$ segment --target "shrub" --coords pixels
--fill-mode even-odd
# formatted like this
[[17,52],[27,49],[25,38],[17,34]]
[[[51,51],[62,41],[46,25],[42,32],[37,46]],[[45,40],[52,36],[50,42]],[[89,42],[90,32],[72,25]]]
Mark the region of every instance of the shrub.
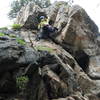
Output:
[[16,40],[19,44],[23,45],[27,44],[26,43],[23,39],[17,38],[16,39]]
[[29,80],[27,76],[19,76],[21,77],[17,77],[16,80],[17,88],[22,91],[25,90],[27,84]]
[[16,30],[20,30],[22,26],[19,24],[13,24],[12,27],[12,29]]

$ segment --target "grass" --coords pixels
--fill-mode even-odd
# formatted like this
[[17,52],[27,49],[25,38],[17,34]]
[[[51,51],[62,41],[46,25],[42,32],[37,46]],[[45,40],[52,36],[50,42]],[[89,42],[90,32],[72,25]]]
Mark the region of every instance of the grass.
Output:
[[17,30],[21,29],[22,26],[19,24],[13,24],[12,27],[12,29]]
[[36,50],[45,51],[51,52],[55,51],[51,48],[44,46],[36,46],[36,48],[35,46]]
[[[25,40],[18,37],[14,34],[7,34],[0,32],[0,36],[2,37],[5,36],[9,36],[11,38],[15,38],[18,43],[22,45],[26,45],[26,44]],[[21,26],[18,24],[14,24],[13,27],[15,29],[19,29]]]
[[23,39],[17,38],[16,39],[16,40],[19,44],[24,45],[26,45],[26,43]]
[[25,89],[27,84],[29,80],[27,76],[21,76],[16,78],[16,82],[18,89],[23,90]]
[[17,35],[11,34],[7,35],[1,32],[0,31],[0,35],[1,37],[5,36],[9,36],[11,38],[16,38],[16,40],[19,44],[24,45],[26,45],[26,42],[22,39],[15,36]]

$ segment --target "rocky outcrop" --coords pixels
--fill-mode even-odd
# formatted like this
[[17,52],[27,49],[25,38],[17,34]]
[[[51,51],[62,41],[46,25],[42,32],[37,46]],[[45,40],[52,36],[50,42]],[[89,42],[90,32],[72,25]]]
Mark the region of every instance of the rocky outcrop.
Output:
[[[54,17],[55,23],[54,22],[54,26],[58,28],[59,29],[61,29],[60,33],[61,34],[56,37],[54,37],[55,41],[61,45],[62,47],[73,55],[77,61],[77,62],[81,62],[79,64],[82,68],[84,67],[85,69],[88,65],[90,68],[90,70],[95,72],[95,71],[99,73],[99,71],[98,71],[100,63],[99,64],[100,55],[99,48],[100,50],[99,41],[99,34],[98,27],[96,25],[90,18],[87,14],[84,9],[77,5],[71,7],[63,4],[61,4],[61,6],[55,13],[56,17]],[[83,60],[83,62],[79,61],[78,59],[84,59],[85,56],[86,55],[87,55],[86,59],[88,59],[85,61]],[[51,13],[46,13],[49,15],[47,16],[52,15],[54,16],[54,12]],[[86,65],[82,64],[84,63],[88,63]],[[51,9],[50,9],[51,11],[53,10]],[[52,18],[51,19],[52,21]]]
[[[95,95],[98,93],[96,89],[100,87],[86,75],[78,65],[74,58],[67,52],[61,47],[57,45],[50,40],[43,40],[36,42],[34,40],[34,49],[31,48],[24,45],[24,46],[16,42],[16,39],[8,37],[5,41],[3,36],[0,39],[0,52],[1,50],[0,57],[1,57],[0,62],[0,95],[2,99],[7,99],[8,97],[11,99],[13,94],[13,98],[18,99],[37,100],[49,100],[62,98],[66,99],[70,98],[74,100],[74,98],[79,98],[79,100],[83,100],[81,99],[87,97],[87,100],[93,100],[88,98],[90,97],[86,94],[89,93],[94,97],[99,98]],[[16,78],[20,76],[27,76],[29,80],[26,86],[24,91],[20,95],[20,91],[17,91],[18,89],[16,81]],[[46,47],[42,50],[40,49],[44,47]],[[97,92],[94,92],[94,88],[96,91]],[[34,38],[34,35],[33,37],[30,38]],[[27,39],[29,39],[28,36]]]
[[[0,99],[8,100],[12,100],[12,94],[14,100],[41,100],[100,100],[100,89],[99,72],[99,59],[100,54],[99,49],[99,45],[97,39],[98,29],[94,22],[90,19],[86,12],[81,7],[77,6],[72,6],[74,7],[68,6],[67,2],[57,2],[48,8],[41,10],[41,8],[32,3],[30,3],[26,6],[22,8],[18,15],[16,24],[22,24],[24,28],[19,31],[12,31],[17,34],[19,33],[21,37],[25,39],[26,45],[21,44],[14,38],[9,37],[9,35],[4,36],[0,36],[0,52],[1,50],[0,57]],[[37,31],[31,31],[25,29],[36,29],[39,22],[39,17],[43,15],[47,16],[54,21],[54,26],[60,29],[60,33],[56,36],[46,40],[35,41]],[[90,69],[94,69],[96,73],[92,73]],[[27,80],[26,85],[22,83]],[[25,79],[26,76],[29,79]],[[17,80],[20,79],[20,81]],[[24,90],[23,88],[24,85]]]
[[[92,70],[89,72],[93,71],[97,71],[98,68],[100,64],[99,61],[100,57],[99,46],[99,40],[98,33],[99,35],[98,29],[96,25],[90,18],[87,14],[84,9],[77,5],[71,7],[65,2],[56,2],[48,8],[46,8],[42,10],[38,7],[35,5],[31,3],[22,9],[19,13],[17,23],[23,24],[24,26],[28,28],[27,24],[28,26],[29,24],[29,28],[36,28],[39,22],[38,18],[39,20],[40,15],[42,15],[46,16],[46,13],[48,17],[55,22],[54,25],[56,27],[59,29],[60,29],[60,35],[59,35],[55,37],[54,36],[54,40],[58,43],[66,50],[72,54],[79,63],[79,61],[78,60],[80,56],[78,55],[82,55],[82,57],[81,58],[86,55],[89,56],[85,58],[87,58],[87,61],[83,61],[83,62],[78,64],[82,67],[86,67],[89,66]],[[84,65],[81,64],[85,62],[88,64]],[[31,24],[32,21],[33,24]],[[31,19],[31,22],[30,21]]]
[[[19,70],[21,71],[22,69],[26,69],[29,65],[30,64],[36,63],[36,61],[39,57],[37,52],[36,52],[31,48],[23,46],[16,42],[16,39],[5,36],[1,37],[0,38],[0,96],[3,95],[5,96],[11,94],[18,92],[16,90],[16,77]],[[22,72],[21,74],[23,74]]]
[[[38,50],[41,51],[47,51],[51,54],[46,53],[42,54],[45,56],[39,60],[40,66],[39,64],[40,68],[38,69],[33,69],[33,72],[30,73],[29,76],[32,78],[30,83],[36,85],[32,85],[31,88],[32,90],[28,89],[29,96],[26,97],[29,99],[35,99],[37,95],[38,99],[39,100],[57,99],[60,100],[57,98],[63,98],[66,100],[65,98],[71,98],[74,100],[74,99],[73,95],[77,96],[74,98],[80,98],[79,100],[81,100],[81,98],[84,98],[84,100],[86,96],[87,100],[92,100],[88,98],[92,96],[93,96],[93,98],[97,98],[99,97],[94,97],[96,96],[95,94],[99,93],[99,91],[97,88],[99,87],[96,82],[91,80],[82,70],[78,65],[73,57],[60,46],[56,44],[50,40],[46,40],[34,41],[34,34],[31,33],[33,32],[25,31],[26,32],[22,31],[24,32],[20,33],[24,35],[21,35],[26,37],[24,34],[26,34],[30,33],[30,38],[33,42],[33,46]],[[32,97],[30,96],[31,92],[33,95],[34,93],[36,94]],[[37,77],[37,81],[33,81],[36,76]],[[38,94],[37,91],[38,91],[37,88],[38,88],[40,92]],[[28,37],[25,39],[29,42]],[[90,93],[90,95],[88,96],[85,94]],[[41,88],[42,88],[42,92],[41,93]],[[84,97],[81,95],[85,95]],[[31,77],[33,75],[34,77]],[[37,90],[34,90],[35,88]],[[45,99],[44,97],[45,94]],[[34,89],[32,89],[33,87]],[[95,89],[96,91],[94,91]],[[96,92],[97,90],[98,92]],[[97,99],[93,99],[95,100]],[[33,74],[34,72],[34,75]],[[40,95],[41,94],[41,97]],[[94,93],[94,96],[93,95]]]

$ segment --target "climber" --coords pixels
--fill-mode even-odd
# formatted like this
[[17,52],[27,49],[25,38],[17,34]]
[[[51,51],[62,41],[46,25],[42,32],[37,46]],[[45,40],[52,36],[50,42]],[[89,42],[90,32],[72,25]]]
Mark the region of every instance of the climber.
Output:
[[45,25],[41,27],[40,33],[38,37],[38,40],[43,39],[45,39],[52,38],[52,37],[55,33],[56,32],[59,30],[55,27],[53,27],[54,22],[51,20],[50,20],[48,24],[45,24]]
[[[48,21],[48,19],[45,19],[46,21],[41,21],[43,22],[39,24],[40,31],[37,39],[35,40],[46,39],[51,38],[54,34],[54,33],[58,31],[59,30],[55,27],[53,27],[54,22],[52,20]],[[44,20],[44,16],[43,19]]]
[[40,22],[38,26],[39,31],[43,26],[48,25],[48,21],[49,19],[47,17],[43,16],[40,17]]

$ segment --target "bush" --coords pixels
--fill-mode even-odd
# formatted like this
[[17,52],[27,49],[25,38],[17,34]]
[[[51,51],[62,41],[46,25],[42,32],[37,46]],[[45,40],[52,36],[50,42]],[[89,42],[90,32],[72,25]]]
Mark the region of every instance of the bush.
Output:
[[27,76],[19,76],[21,77],[17,77],[16,80],[17,88],[22,91],[25,90],[27,84],[29,80]]
[[27,44],[26,43],[23,39],[17,38],[16,39],[16,40],[19,44],[23,45]]
[[13,24],[12,27],[12,29],[16,30],[20,30],[22,26],[19,24]]

